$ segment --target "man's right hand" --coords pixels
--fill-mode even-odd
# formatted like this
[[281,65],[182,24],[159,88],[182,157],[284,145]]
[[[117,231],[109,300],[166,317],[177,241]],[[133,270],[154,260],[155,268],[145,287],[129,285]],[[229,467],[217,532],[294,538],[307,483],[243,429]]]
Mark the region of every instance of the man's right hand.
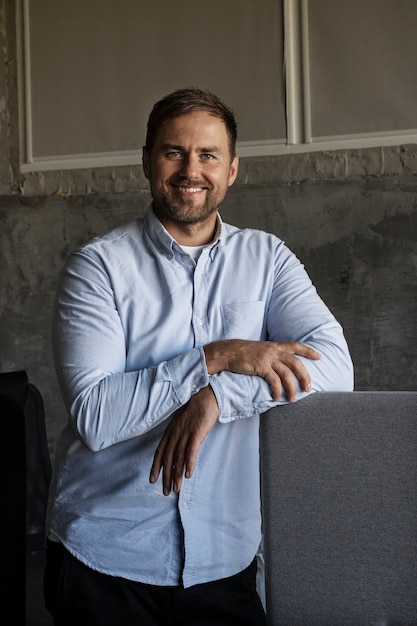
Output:
[[175,492],[179,492],[181,488],[183,477],[188,478],[192,476],[200,448],[205,439],[217,421],[219,413],[217,401],[211,387],[207,386],[201,389],[184,405],[174,413],[163,435],[155,453],[150,475],[150,483],[156,482],[162,469],[163,475],[163,495],[170,495],[172,487]]
[[298,342],[276,342],[233,339],[214,342],[206,345],[204,349],[208,373],[215,374],[224,371],[228,371],[240,374],[259,376],[265,379],[271,389],[274,401],[278,401],[284,389],[289,401],[295,401],[297,389],[296,380],[297,378],[302,389],[307,392],[311,390],[311,379],[308,371],[298,356],[302,356],[316,361],[322,357],[316,350]]

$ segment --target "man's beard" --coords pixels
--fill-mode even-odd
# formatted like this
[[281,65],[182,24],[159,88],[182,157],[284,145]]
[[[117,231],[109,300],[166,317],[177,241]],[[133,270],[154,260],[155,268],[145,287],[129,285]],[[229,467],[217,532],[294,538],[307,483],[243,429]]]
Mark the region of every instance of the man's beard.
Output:
[[[156,209],[174,221],[186,224],[195,224],[206,221],[213,213],[216,213],[220,204],[224,198],[227,190],[217,192],[214,195],[210,194],[212,187],[207,187],[207,183],[205,183],[206,193],[206,197],[204,203],[196,207],[193,206],[193,199],[184,199],[180,201],[174,201],[170,196],[168,192],[160,188],[152,190],[153,199]],[[201,185],[188,183],[189,185],[197,187]]]

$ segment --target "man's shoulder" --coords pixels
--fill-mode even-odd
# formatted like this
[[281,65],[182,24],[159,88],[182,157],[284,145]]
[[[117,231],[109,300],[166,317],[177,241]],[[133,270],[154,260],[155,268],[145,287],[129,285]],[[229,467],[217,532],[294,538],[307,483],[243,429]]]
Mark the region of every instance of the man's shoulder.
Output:
[[226,238],[234,239],[235,238],[239,238],[243,240],[251,240],[255,242],[270,242],[273,246],[283,241],[276,235],[261,229],[253,228],[255,227],[238,226],[228,223],[223,222],[223,227]]
[[142,230],[143,219],[139,218],[118,226],[102,234],[97,235],[79,247],[77,251],[89,254],[104,252],[117,249],[118,247],[127,248],[136,244]]

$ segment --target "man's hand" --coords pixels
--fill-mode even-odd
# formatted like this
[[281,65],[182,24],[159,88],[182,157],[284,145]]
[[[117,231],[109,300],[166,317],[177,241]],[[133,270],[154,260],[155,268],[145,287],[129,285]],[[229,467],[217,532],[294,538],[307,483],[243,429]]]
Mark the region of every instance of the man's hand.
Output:
[[169,495],[172,488],[175,492],[179,492],[182,484],[183,477],[188,478],[192,476],[200,447],[208,434],[217,421],[219,413],[217,402],[211,387],[207,386],[191,397],[188,402],[174,413],[169,424],[164,433],[155,453],[149,479],[151,483],[156,482],[162,468],[163,476],[163,495]]
[[283,343],[277,342],[241,340],[237,339],[218,341],[204,346],[208,374],[215,374],[224,371],[228,371],[240,374],[260,376],[270,385],[274,401],[278,401],[284,388],[289,401],[295,401],[297,389],[296,378],[304,391],[311,391],[311,381],[309,373],[298,356],[303,356],[316,361],[322,357],[316,350],[298,342],[289,342]]

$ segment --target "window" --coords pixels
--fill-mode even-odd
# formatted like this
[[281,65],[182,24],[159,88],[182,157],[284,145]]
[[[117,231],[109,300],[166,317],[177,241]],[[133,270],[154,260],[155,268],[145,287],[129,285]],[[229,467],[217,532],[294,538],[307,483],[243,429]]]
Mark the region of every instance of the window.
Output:
[[177,87],[197,85],[214,91],[236,110],[239,126],[239,153],[244,156],[417,142],[417,87],[416,74],[417,39],[414,35],[417,6],[415,0],[212,0],[209,4],[183,0],[180,5],[169,0],[120,0],[20,0],[18,31],[20,37],[21,99],[24,103],[21,119],[22,171],[131,164],[139,163],[149,111],[155,101]]
[[111,0],[24,0],[22,7],[24,60],[25,127],[23,151],[28,169],[132,163],[139,160],[146,129],[146,121],[152,104],[165,94],[179,87],[197,86],[213,90],[238,113],[240,140],[251,144],[269,140],[285,143],[286,138],[282,58],[283,50],[282,2],[275,0],[211,0],[209,4],[183,0],[180,4],[167,0],[122,0],[117,3]]

